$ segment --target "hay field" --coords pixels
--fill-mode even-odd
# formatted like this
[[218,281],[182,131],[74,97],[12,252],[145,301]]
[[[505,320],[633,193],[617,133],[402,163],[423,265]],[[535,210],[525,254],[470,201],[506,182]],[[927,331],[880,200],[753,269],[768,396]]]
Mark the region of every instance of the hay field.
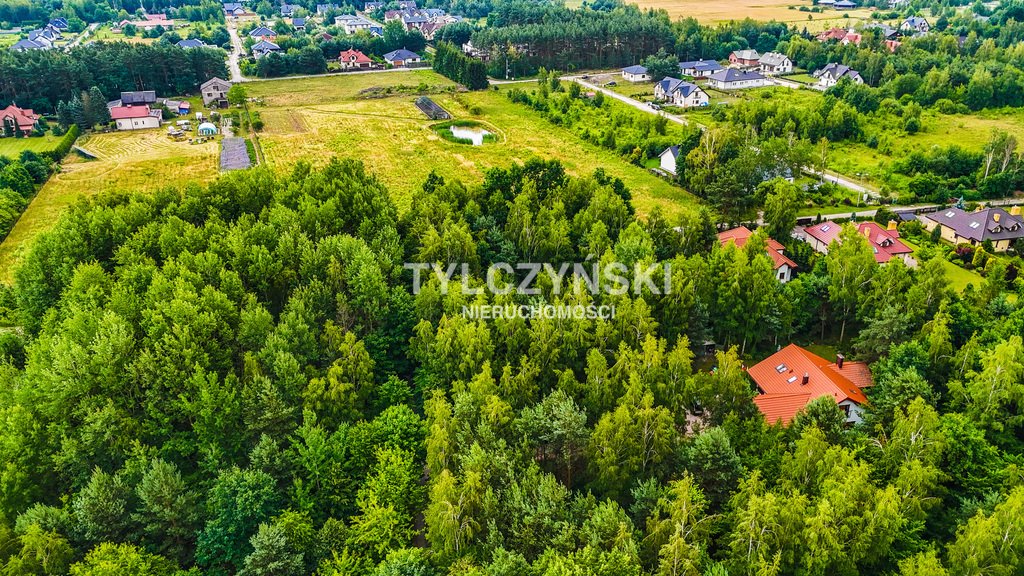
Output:
[[457,119],[473,119],[500,132],[499,142],[473,146],[446,141],[430,128],[432,124],[413,104],[415,96],[407,94],[371,99],[361,98],[358,91],[375,86],[413,85],[446,86],[448,81],[429,71],[410,73],[385,73],[252,83],[248,87],[250,96],[263,97],[264,105],[257,108],[266,124],[259,138],[268,164],[282,171],[302,159],[319,165],[336,156],[360,159],[390,188],[401,211],[409,208],[410,191],[420,186],[432,169],[445,178],[456,178],[468,183],[479,182],[488,168],[507,166],[513,162],[522,163],[534,157],[560,160],[571,174],[588,175],[599,167],[624,181],[631,190],[639,213],[647,213],[656,205],[672,216],[696,204],[695,198],[637,166],[629,164],[616,154],[585,142],[568,130],[554,126],[527,108],[508,101],[502,89],[460,94],[440,93],[431,96]]
[[853,21],[869,18],[870,10],[861,9],[848,11],[825,10],[821,13],[800,12],[798,8],[814,6],[811,0],[740,0],[736,1],[714,0],[631,0],[640,7],[666,10],[672,19],[692,17],[705,24],[712,24],[748,18],[760,21],[774,20],[791,24],[800,28],[807,27],[809,31],[816,31],[835,26],[845,27]]
[[77,145],[98,156],[97,160],[85,160],[72,152],[64,162],[59,173],[53,175],[37,194],[0,247],[0,282],[9,282],[18,259],[34,236],[50,228],[57,220],[63,210],[81,196],[87,196],[106,191],[136,191],[149,192],[167,186],[177,186],[189,182],[203,182],[213,180],[218,173],[219,142],[209,142],[199,145],[169,140],[162,129],[133,132],[117,132],[87,136],[79,139]]

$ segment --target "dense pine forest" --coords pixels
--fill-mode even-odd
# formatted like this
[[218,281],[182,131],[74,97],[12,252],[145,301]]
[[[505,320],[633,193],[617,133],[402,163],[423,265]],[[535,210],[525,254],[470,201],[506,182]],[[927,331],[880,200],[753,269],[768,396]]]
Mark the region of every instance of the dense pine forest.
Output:
[[[760,230],[743,249],[720,248],[706,210],[671,223],[656,212],[638,220],[625,187],[599,170],[586,178],[569,177],[558,163],[537,161],[488,172],[484,181],[456,182],[432,176],[416,191],[410,213],[400,215],[383,185],[348,159],[315,170],[301,163],[289,176],[258,169],[224,176],[209,186],[83,199],[35,243],[0,302],[6,323],[22,327],[0,334],[0,574],[103,575],[638,575],[1014,575],[1024,570],[1024,349],[1017,273],[994,259],[980,290],[949,291],[939,257],[911,270],[897,261],[878,267],[864,238],[850,228],[828,255],[800,255],[803,274],[785,285],[775,281]],[[550,303],[614,305],[615,318],[471,320],[460,312],[466,304],[528,302],[524,294],[470,295],[454,280],[446,292],[434,273],[415,295],[405,262],[467,263],[475,287],[490,263],[586,261],[672,264],[670,293],[596,294],[541,285]],[[851,429],[830,397],[811,404],[787,427],[769,425],[751,402],[755,391],[740,358],[761,357],[794,340],[810,341],[826,333],[852,356],[869,361],[875,378],[864,422]],[[719,350],[705,357],[703,342],[717,341]]]

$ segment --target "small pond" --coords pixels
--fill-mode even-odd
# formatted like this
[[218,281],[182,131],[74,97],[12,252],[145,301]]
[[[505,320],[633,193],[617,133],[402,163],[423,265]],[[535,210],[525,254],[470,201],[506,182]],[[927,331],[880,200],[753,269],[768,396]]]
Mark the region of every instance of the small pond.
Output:
[[462,139],[470,140],[474,146],[482,146],[485,136],[492,134],[490,132],[479,127],[457,126],[454,125],[449,128],[453,136]]

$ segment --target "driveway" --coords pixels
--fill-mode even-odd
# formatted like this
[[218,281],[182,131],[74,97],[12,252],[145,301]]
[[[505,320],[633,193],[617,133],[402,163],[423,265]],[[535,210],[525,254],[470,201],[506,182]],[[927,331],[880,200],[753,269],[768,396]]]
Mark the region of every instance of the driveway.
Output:
[[239,61],[244,52],[244,46],[238,34],[236,21],[231,21],[228,27],[228,31],[231,39],[232,49],[228,56],[228,64],[231,76],[230,80],[234,83],[242,82],[246,80],[242,74]]

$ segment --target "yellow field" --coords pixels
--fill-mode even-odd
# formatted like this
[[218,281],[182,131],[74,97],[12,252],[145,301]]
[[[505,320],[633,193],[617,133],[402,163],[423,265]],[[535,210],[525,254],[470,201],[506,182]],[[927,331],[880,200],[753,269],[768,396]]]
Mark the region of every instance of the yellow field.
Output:
[[262,97],[265,105],[257,107],[266,125],[259,139],[269,165],[283,169],[302,159],[321,164],[336,156],[360,159],[388,186],[401,210],[408,209],[412,190],[418,188],[432,170],[445,177],[471,183],[481,181],[485,169],[524,162],[533,157],[560,160],[571,174],[588,175],[598,167],[623,180],[632,192],[638,212],[647,213],[657,204],[669,215],[677,214],[696,203],[694,198],[643,169],[629,164],[613,152],[585,143],[572,132],[552,125],[525,107],[508,101],[502,90],[458,94],[442,93],[431,97],[457,118],[478,120],[500,133],[499,142],[473,146],[446,141],[430,128],[432,124],[413,104],[415,96],[408,94],[372,99],[360,98],[359,91],[370,87],[400,84],[408,86],[445,86],[450,82],[427,70],[414,73],[386,73],[253,83],[247,86],[250,96]]
[[703,23],[710,24],[748,18],[760,21],[774,20],[791,24],[801,28],[806,27],[810,31],[819,31],[833,26],[847,27],[858,20],[868,19],[871,10],[863,9],[846,11],[826,10],[821,13],[802,12],[798,10],[801,6],[811,7],[813,3],[809,0],[743,0],[732,2],[728,1],[690,0],[632,0],[635,4],[644,9],[650,8],[668,11],[672,19],[692,17]]
[[148,130],[137,132],[119,132],[82,137],[78,142],[79,146],[98,156],[98,160],[84,161],[74,153],[68,156],[61,168],[42,188],[0,246],[0,282],[9,282],[19,255],[25,250],[28,241],[54,224],[62,211],[77,198],[111,190],[138,191],[151,191],[167,186],[179,185],[189,181],[202,182],[214,179],[218,172],[219,142],[213,142],[197,145],[169,140],[162,130]]

